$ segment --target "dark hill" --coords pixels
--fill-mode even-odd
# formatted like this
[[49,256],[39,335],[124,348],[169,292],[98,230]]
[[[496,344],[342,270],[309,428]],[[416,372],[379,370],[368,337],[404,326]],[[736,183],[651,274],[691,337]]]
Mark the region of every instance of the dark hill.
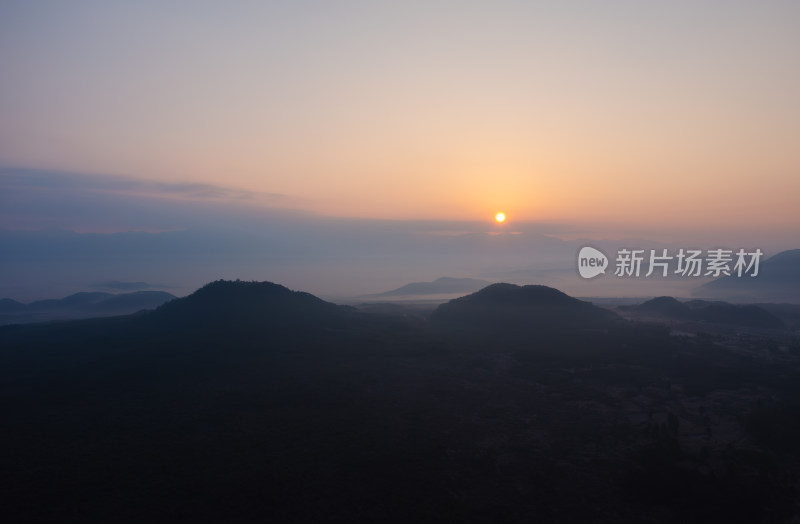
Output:
[[761,307],[754,305],[738,305],[715,301],[692,300],[686,303],[695,318],[708,322],[752,327],[780,329],[784,328],[783,322],[778,318]]
[[714,298],[741,302],[746,301],[800,303],[800,248],[781,252],[760,263],[759,273],[755,278],[748,275],[740,277],[733,275],[719,278],[701,286],[694,292],[695,296],[706,298]]
[[718,301],[692,300],[684,303],[668,296],[653,298],[637,306],[626,306],[621,309],[649,316],[680,320],[706,322],[721,324],[727,324],[748,327],[779,329],[784,328],[784,323],[777,317],[761,307],[754,305],[736,305]]
[[269,282],[224,281],[220,280],[206,285],[187,297],[174,300],[160,307],[146,318],[148,324],[177,329],[189,326],[195,329],[216,329],[231,330],[244,326],[269,327],[273,329],[305,326],[328,327],[339,325],[346,319],[356,314],[352,308],[332,304],[305,292],[292,291],[283,286]]
[[504,328],[568,329],[577,328],[597,328],[620,318],[615,313],[571,297],[556,289],[539,285],[520,286],[504,283],[497,283],[489,286],[473,294],[452,300],[439,306],[432,315],[432,320],[442,323],[455,323],[476,326]]
[[660,296],[647,301],[638,306],[634,306],[627,309],[634,309],[640,312],[653,314],[670,318],[689,318],[692,314],[686,305],[674,298],[669,296]]

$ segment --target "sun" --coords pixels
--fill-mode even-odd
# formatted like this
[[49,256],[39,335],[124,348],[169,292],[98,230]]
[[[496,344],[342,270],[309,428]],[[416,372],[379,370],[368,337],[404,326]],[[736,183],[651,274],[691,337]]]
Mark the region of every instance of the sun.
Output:
[[506,216],[503,212],[499,212],[495,215],[494,219],[495,217],[496,222],[501,223],[505,221],[506,220]]

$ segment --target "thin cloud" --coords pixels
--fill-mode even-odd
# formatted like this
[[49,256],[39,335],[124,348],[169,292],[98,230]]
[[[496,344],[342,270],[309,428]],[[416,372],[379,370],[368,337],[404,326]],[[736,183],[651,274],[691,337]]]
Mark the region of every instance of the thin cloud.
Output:
[[194,182],[162,182],[115,175],[103,175],[16,168],[0,169],[0,187],[10,190],[15,189],[45,190],[52,189],[126,194],[134,196],[142,196],[205,200],[253,200],[257,199],[271,201],[282,199],[286,196],[279,193],[260,192]]
[[291,205],[294,200],[275,193],[265,193],[200,183],[180,183],[145,180],[119,176],[24,169],[0,169],[0,229],[27,229],[60,228],[84,232],[167,231],[184,229],[202,224],[218,222],[234,208],[239,214],[276,212]]

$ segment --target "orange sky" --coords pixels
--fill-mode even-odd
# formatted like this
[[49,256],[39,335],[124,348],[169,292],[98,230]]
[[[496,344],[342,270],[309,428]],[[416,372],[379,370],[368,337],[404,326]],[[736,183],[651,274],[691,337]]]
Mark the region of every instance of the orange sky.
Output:
[[391,7],[365,2],[224,7],[192,4],[192,9],[146,2],[120,7],[103,2],[85,1],[41,8],[23,4],[0,7],[0,166],[115,174],[172,182],[198,182],[285,195],[292,206],[323,214],[376,218],[489,220],[500,209],[513,221],[560,221],[646,227],[800,228],[797,200],[800,193],[800,67],[800,4],[792,2],[582,2],[524,3],[404,2]]

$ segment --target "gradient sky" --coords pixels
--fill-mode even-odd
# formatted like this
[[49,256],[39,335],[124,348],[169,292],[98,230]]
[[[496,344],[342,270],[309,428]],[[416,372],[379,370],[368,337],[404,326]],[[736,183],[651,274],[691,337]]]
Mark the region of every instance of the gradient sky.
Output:
[[[269,2],[140,1],[0,2],[0,295],[29,300],[92,288],[100,281],[147,281],[185,292],[218,277],[270,280],[313,292],[335,294],[378,292],[408,282],[446,275],[553,284],[582,297],[601,293],[574,275],[575,249],[588,240],[611,251],[621,243],[631,246],[760,248],[769,254],[800,246],[800,1],[537,1]],[[508,214],[504,226],[491,223],[496,211]],[[635,282],[639,296],[656,292]]]
[[293,206],[328,215],[374,218],[482,220],[502,208],[512,220],[630,223],[692,227],[699,221],[718,227],[800,227],[797,202],[800,191],[800,3],[791,1],[661,1],[481,2],[428,0],[421,2],[103,2],[0,2],[0,166],[121,175],[169,183],[206,183],[290,197]]

